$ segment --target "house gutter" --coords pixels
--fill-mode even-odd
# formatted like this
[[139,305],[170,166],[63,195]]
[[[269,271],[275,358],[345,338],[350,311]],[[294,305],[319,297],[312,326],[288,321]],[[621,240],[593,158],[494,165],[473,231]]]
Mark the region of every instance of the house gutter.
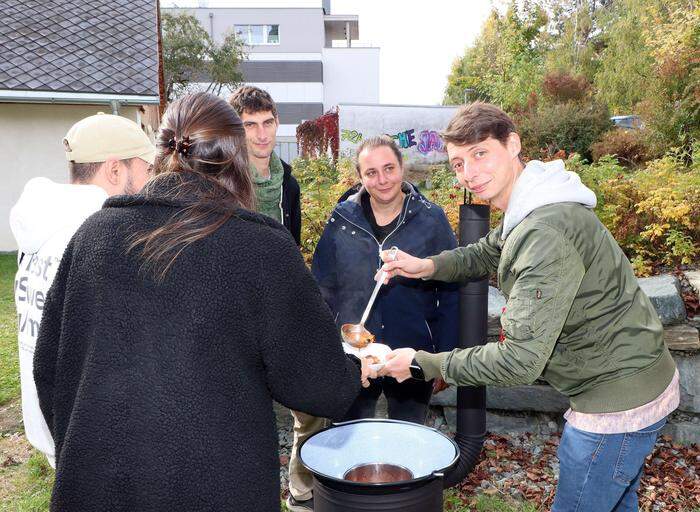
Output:
[[30,91],[0,90],[0,102],[33,103],[76,104],[108,104],[113,111],[121,106],[152,104],[159,105],[159,96],[106,94],[90,93],[59,92],[55,91]]

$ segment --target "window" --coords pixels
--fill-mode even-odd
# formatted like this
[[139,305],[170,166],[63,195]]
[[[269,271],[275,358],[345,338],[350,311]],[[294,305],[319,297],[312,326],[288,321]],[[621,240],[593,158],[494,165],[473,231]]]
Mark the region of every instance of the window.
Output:
[[279,25],[235,25],[234,30],[237,36],[247,45],[275,45],[279,44]]
[[264,43],[263,36],[263,25],[249,25],[249,36],[248,45],[259,45]]
[[279,25],[265,25],[266,31],[267,44],[279,44]]

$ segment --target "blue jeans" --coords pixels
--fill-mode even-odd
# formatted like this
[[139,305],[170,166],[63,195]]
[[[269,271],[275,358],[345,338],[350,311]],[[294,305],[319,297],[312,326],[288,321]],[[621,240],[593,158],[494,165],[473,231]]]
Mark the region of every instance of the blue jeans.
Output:
[[560,475],[552,512],[617,512],[638,510],[638,498],[637,493],[646,456],[652,451],[659,432],[667,422],[665,418],[658,422],[635,432],[618,434],[600,434],[581,431],[566,423],[557,453],[560,464]]

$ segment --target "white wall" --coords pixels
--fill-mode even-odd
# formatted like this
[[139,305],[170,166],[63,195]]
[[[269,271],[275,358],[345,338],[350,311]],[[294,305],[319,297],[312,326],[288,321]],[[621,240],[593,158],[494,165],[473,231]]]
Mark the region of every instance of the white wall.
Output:
[[248,82],[247,85],[255,86],[268,92],[276,103],[322,103],[324,99],[324,84],[320,82]]
[[352,155],[362,140],[372,136],[381,135],[392,135],[400,146],[405,162],[409,165],[429,165],[447,161],[447,155],[438,133],[444,129],[459,107],[376,105],[351,105],[339,104],[340,153]]
[[253,52],[247,54],[247,60],[252,61],[322,61],[322,54],[319,52],[314,52],[302,53],[298,52],[278,53],[274,53],[270,52],[266,53],[251,53]]
[[296,130],[297,124],[279,124],[277,132],[277,136],[278,138],[282,137],[293,138],[296,140]]
[[[2,171],[2,185],[0,189],[0,251],[15,251],[17,247],[9,226],[9,211],[17,200],[26,182],[31,178],[40,176],[47,177],[57,182],[66,183],[70,180],[62,141],[69,128],[78,120],[101,111],[111,113],[110,107],[106,106],[0,103],[0,154],[3,162]],[[119,114],[136,121],[137,107],[123,107]]]
[[296,141],[296,137],[290,137],[280,136],[278,131],[277,144],[276,142],[275,151],[281,159],[290,164],[295,159],[298,157],[298,145]]
[[256,24],[279,24],[279,44],[269,45],[256,45],[245,48],[250,54],[259,53],[304,53],[317,52],[324,46],[325,38],[325,29],[322,10],[319,4],[318,8],[211,8],[177,9],[165,8],[162,12],[173,13],[184,11],[193,15],[198,19],[201,25],[217,42],[221,42],[226,34],[234,30],[234,25]]
[[318,8],[322,7],[322,0],[161,0],[161,8],[172,7],[181,7],[194,8],[198,7],[213,8],[310,8]]
[[[317,82],[245,82],[245,85],[254,86],[268,92],[277,104],[282,103],[322,103],[324,99],[324,87],[323,83]],[[220,91],[219,96],[227,100],[233,91],[229,87],[225,86]],[[208,84],[203,82],[197,82],[193,86],[205,91]]]
[[323,58],[324,94],[324,111],[341,103],[379,103],[379,48],[324,48],[322,52]]

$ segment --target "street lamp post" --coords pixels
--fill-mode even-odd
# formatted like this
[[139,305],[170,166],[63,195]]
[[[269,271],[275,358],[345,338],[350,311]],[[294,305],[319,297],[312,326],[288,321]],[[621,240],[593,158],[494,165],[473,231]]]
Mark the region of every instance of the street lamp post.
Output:
[[471,93],[475,92],[475,89],[471,88],[465,88],[463,92],[464,101],[463,102],[465,105],[467,102],[467,96],[468,94],[471,95]]

